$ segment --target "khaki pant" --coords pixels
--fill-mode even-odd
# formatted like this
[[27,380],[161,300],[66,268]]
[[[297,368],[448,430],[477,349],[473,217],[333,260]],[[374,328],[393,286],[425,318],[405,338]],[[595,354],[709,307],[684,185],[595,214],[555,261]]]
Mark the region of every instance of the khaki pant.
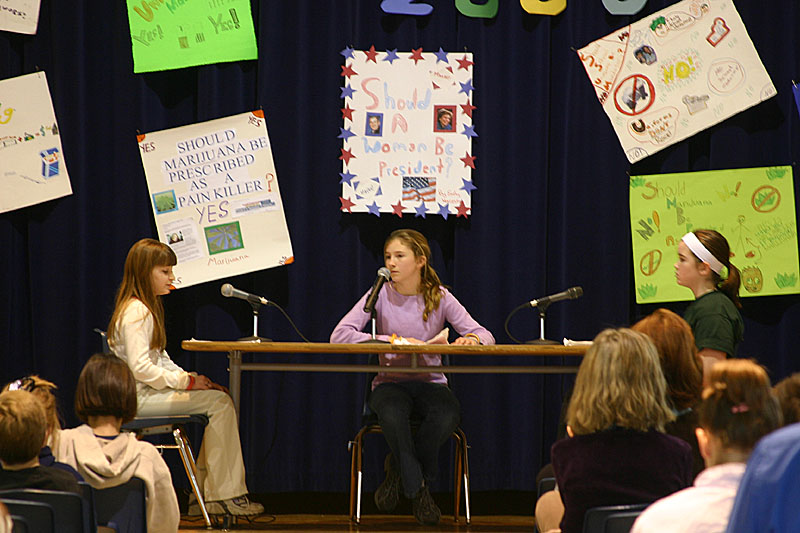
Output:
[[198,482],[206,501],[226,500],[244,495],[248,493],[245,481],[245,472],[242,455],[237,418],[232,400],[226,393],[216,390],[178,390],[170,389],[156,390],[148,387],[137,392],[138,408],[137,416],[163,416],[197,414],[206,414],[210,423],[206,426],[200,450],[197,456]]
[[564,511],[564,506],[557,488],[555,490],[544,493],[539,499],[536,504],[535,511],[535,518],[537,526],[540,532],[545,533],[549,533],[560,532],[560,523],[563,517]]

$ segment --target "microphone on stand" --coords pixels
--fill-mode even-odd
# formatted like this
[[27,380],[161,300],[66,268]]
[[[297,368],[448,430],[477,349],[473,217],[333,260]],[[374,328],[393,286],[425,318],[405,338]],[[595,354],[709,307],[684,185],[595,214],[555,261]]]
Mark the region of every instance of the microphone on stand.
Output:
[[391,273],[388,268],[382,267],[378,270],[376,279],[373,285],[372,290],[366,301],[365,305],[363,309],[366,312],[372,314],[380,291],[384,283],[391,279]]
[[271,303],[268,299],[234,288],[230,283],[226,283],[221,286],[221,294],[226,297],[232,297],[244,300],[252,304],[270,305]]
[[576,286],[559,293],[533,300],[529,302],[530,307],[539,307],[540,309],[547,306],[552,303],[568,299],[576,299],[583,295],[583,290],[581,286]]

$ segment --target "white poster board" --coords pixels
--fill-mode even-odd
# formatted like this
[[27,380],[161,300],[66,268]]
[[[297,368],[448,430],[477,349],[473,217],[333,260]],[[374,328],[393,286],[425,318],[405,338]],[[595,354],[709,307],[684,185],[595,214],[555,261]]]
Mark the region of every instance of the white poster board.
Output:
[[633,163],[695,134],[777,94],[776,90],[758,55],[742,21],[731,0],[683,0],[596,41],[577,51],[603,108],[609,117],[629,161]]
[[413,213],[424,218],[426,214],[468,216],[471,208],[471,191],[476,188],[472,183],[471,171],[475,168],[475,158],[472,154],[472,138],[477,136],[472,120],[474,86],[472,53],[423,52],[421,48],[407,52],[392,50],[380,53],[372,47],[368,50],[345,49],[342,54],[346,59],[341,71],[346,85],[341,88],[343,125],[339,136],[342,140],[341,211],[364,212],[375,215]]
[[0,31],[7,31],[25,34],[36,34],[40,8],[40,0],[0,0]]
[[73,194],[64,159],[59,132],[46,78],[44,71],[0,81],[0,182],[0,212],[10,211]]
[[178,288],[291,263],[293,254],[263,112],[259,110],[197,124],[141,135],[138,142],[149,190],[159,238],[174,250],[178,258],[174,285]]

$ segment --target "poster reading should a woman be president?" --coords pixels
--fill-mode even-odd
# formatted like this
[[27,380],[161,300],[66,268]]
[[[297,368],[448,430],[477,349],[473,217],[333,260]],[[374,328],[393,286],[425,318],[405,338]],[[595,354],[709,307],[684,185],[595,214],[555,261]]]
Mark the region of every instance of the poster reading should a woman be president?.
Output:
[[178,256],[175,286],[178,288],[291,263],[293,255],[263,111],[254,111],[212,121],[141,135],[138,141],[160,240],[168,244]]

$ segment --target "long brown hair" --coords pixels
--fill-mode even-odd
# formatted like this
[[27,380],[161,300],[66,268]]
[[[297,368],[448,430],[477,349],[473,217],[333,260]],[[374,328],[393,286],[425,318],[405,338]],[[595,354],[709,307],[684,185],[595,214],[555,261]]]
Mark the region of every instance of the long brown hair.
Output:
[[703,372],[702,361],[698,356],[693,334],[690,326],[683,318],[669,310],[661,308],[634,324],[631,329],[646,334],[653,342],[660,356],[662,370],[667,383],[669,397],[675,409],[679,411],[695,406],[701,400]]
[[604,330],[597,335],[585,355],[579,369],[567,413],[567,423],[576,435],[590,434],[616,426],[641,431],[653,429],[663,432],[666,424],[675,418],[669,405],[666,394],[666,383],[655,347],[647,335],[625,328]]
[[129,251],[124,266],[123,278],[116,295],[114,311],[109,323],[107,333],[109,339],[114,339],[117,328],[117,324],[128,302],[133,298],[140,300],[148,309],[152,315],[154,324],[153,333],[150,343],[150,349],[163,350],[166,346],[166,334],[164,324],[164,313],[162,301],[157,295],[152,284],[152,273],[154,268],[161,266],[173,266],[177,264],[177,258],[173,250],[162,242],[148,238],[140,240],[133,245]]
[[[704,247],[718,260],[727,268],[728,276],[723,280],[720,275],[712,270],[712,280],[715,286],[729,297],[738,309],[742,307],[739,298],[739,291],[741,283],[740,274],[739,270],[730,261],[731,254],[729,244],[723,235],[714,230],[700,229],[692,231]],[[702,261],[696,257],[697,261]]]
[[424,257],[425,261],[421,269],[420,276],[420,292],[423,296],[425,304],[422,317],[426,322],[430,313],[437,309],[440,303],[442,296],[440,279],[430,263],[431,254],[431,250],[427,240],[420,232],[410,229],[400,229],[392,232],[386,240],[384,246],[384,253],[390,242],[397,240],[409,248],[413,253],[415,258]]

